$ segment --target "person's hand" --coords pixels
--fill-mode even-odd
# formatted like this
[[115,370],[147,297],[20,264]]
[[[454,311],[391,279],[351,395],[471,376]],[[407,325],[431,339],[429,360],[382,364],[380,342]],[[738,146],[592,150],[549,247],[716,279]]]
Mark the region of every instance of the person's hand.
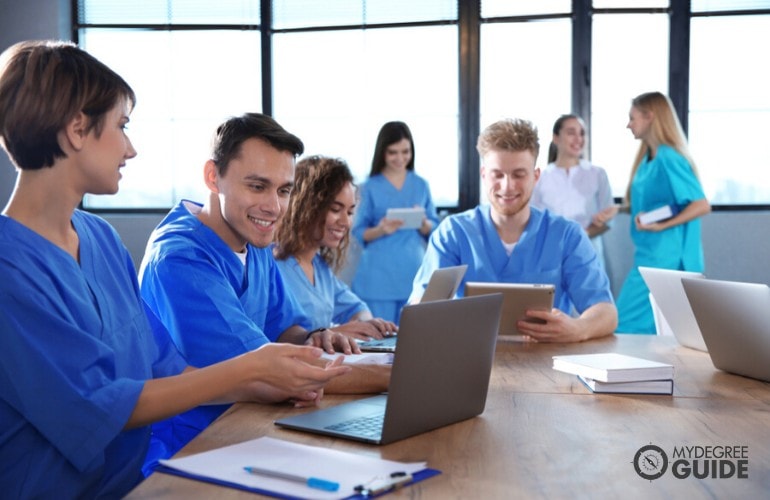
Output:
[[396,231],[403,225],[404,221],[400,219],[390,219],[384,216],[380,221],[378,225],[379,230],[385,235],[391,235]]
[[585,340],[586,336],[582,330],[580,320],[572,317],[562,312],[561,310],[555,308],[550,311],[528,310],[527,315],[528,317],[542,320],[546,323],[537,323],[524,320],[519,320],[516,325],[520,331],[527,336],[529,340],[540,342],[576,342]]
[[620,207],[617,205],[612,205],[596,213],[592,218],[592,222],[598,226],[606,225],[607,222],[617,215]]
[[351,337],[362,340],[379,339],[389,336],[397,332],[398,328],[395,323],[379,318],[364,320],[354,320],[344,324],[335,326],[333,330],[341,332]]
[[332,329],[323,329],[325,330],[316,331],[306,340],[305,344],[322,348],[326,352],[331,354],[335,352],[340,352],[346,354],[360,354],[361,352],[355,339]]
[[[277,387],[261,381],[251,383],[246,392],[246,396],[238,399],[262,403],[276,403],[288,401],[298,408],[317,406],[323,396],[324,391],[323,387],[313,390],[295,393]],[[326,370],[332,369],[341,365],[345,356],[340,356],[331,361],[326,361],[322,358],[316,359],[312,364]]]
[[268,402],[282,401],[291,398],[305,401],[316,400],[326,384],[333,379],[351,371],[350,366],[340,366],[340,363],[330,364],[321,359],[322,351],[316,347],[295,345],[280,343],[270,343],[238,357],[238,362],[244,364],[249,371],[245,385],[251,393],[249,400],[260,400]]
[[660,222],[658,222],[647,224],[642,224],[638,218],[644,213],[641,213],[634,219],[636,228],[639,231],[655,232],[659,232],[668,228],[664,225]]
[[[304,408],[314,406],[318,406],[323,396],[324,390],[323,388],[315,392],[315,397],[311,398],[295,398],[291,400],[295,408]],[[339,356],[333,360],[326,363],[326,369],[332,368],[336,367],[341,366],[344,360],[344,356]]]

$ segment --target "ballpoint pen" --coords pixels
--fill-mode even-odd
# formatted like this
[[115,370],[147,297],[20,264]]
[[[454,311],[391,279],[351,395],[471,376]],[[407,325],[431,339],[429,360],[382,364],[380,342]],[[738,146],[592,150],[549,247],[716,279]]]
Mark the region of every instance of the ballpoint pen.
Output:
[[340,486],[339,483],[333,481],[312,477],[306,477],[289,473],[261,468],[252,466],[247,466],[243,469],[251,474],[253,474],[276,478],[303,484],[311,488],[327,491],[338,491]]
[[413,478],[411,474],[404,472],[394,472],[387,478],[378,478],[365,485],[358,485],[353,489],[359,494],[365,496],[370,497],[389,491],[397,489],[412,481]]

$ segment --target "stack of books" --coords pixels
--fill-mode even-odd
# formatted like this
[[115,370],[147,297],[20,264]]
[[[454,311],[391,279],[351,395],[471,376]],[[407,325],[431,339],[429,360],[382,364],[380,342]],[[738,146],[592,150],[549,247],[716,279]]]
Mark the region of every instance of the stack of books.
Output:
[[671,395],[673,391],[674,368],[672,365],[626,355],[614,353],[596,353],[598,354],[553,356],[553,369],[577,375],[580,381],[591,391],[597,393],[646,394],[664,394]]

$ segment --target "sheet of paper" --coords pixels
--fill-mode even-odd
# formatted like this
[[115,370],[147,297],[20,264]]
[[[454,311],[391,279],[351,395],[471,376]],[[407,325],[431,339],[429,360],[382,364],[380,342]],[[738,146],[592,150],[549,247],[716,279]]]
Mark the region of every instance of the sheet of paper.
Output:
[[[178,459],[162,460],[160,464],[188,473],[302,498],[335,499],[344,498],[353,494],[355,486],[390,476],[394,472],[415,473],[426,468],[426,462],[401,463],[333,449],[305,445],[269,437],[264,437]],[[243,469],[248,465],[308,477],[314,477],[340,483],[340,489],[336,492],[328,492],[311,488],[305,485],[286,480],[251,474]]]
[[393,353],[388,353],[368,352],[360,354],[355,354],[345,355],[341,353],[329,354],[324,352],[321,357],[329,360],[333,360],[340,356],[345,356],[344,363],[349,364],[355,364],[359,363],[368,364],[393,364]]

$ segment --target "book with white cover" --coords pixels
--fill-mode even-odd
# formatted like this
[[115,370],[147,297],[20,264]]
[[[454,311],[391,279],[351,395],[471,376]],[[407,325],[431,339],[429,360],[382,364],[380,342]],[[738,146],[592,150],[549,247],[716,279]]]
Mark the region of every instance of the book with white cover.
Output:
[[574,355],[553,356],[553,369],[581,376],[603,382],[623,382],[674,379],[674,369],[673,365],[616,353],[598,353],[594,354]]
[[676,207],[672,205],[666,205],[644,213],[639,216],[640,223],[644,225],[650,224],[668,219],[674,216],[678,211]]
[[598,381],[578,375],[578,379],[590,390],[595,393],[634,394],[654,394],[673,395],[673,380],[657,380],[609,383]]

